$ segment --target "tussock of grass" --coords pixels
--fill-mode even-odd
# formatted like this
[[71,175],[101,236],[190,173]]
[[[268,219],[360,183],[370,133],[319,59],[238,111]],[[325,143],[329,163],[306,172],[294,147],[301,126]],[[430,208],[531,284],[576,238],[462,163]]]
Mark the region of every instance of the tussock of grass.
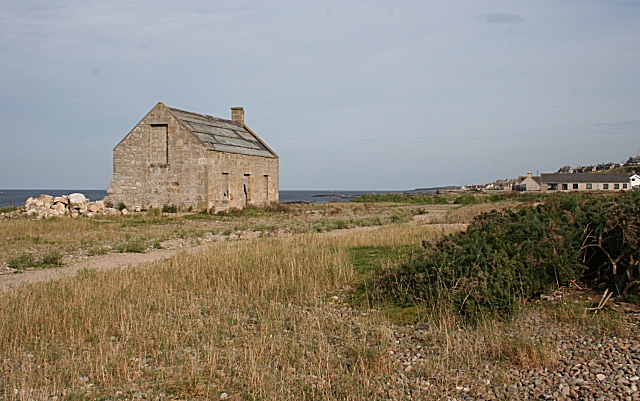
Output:
[[63,255],[59,252],[55,250],[51,250],[44,253],[30,253],[26,252],[10,258],[6,261],[9,268],[20,270],[23,270],[29,268],[40,268],[57,267],[62,265],[62,261]]

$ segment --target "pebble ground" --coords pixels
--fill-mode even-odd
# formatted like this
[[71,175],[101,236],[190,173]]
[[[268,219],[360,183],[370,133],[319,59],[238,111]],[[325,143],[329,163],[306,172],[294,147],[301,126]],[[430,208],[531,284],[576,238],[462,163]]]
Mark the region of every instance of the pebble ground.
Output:
[[466,369],[448,369],[434,374],[431,367],[432,377],[423,374],[433,362],[433,356],[441,352],[442,344],[434,345],[430,335],[437,329],[427,324],[416,327],[397,328],[394,332],[396,347],[391,352],[395,359],[396,370],[394,377],[386,381],[386,396],[390,399],[504,400],[640,400],[640,344],[638,332],[640,321],[640,314],[626,314],[621,318],[628,329],[624,337],[609,336],[605,333],[594,333],[589,330],[578,330],[574,327],[550,326],[534,312],[525,317],[520,323],[528,328],[534,342],[547,345],[555,355],[553,361],[541,366],[525,368],[514,366],[492,364]]

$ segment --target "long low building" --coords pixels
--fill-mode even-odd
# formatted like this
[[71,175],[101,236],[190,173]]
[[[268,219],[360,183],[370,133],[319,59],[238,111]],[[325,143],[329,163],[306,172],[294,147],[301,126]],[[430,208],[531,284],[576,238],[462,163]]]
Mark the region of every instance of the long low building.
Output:
[[592,190],[609,191],[613,191],[628,190],[632,188],[632,178],[638,177],[637,175],[612,173],[613,174],[601,173],[560,173],[544,174],[540,174],[540,188],[541,192],[561,191],[588,191]]

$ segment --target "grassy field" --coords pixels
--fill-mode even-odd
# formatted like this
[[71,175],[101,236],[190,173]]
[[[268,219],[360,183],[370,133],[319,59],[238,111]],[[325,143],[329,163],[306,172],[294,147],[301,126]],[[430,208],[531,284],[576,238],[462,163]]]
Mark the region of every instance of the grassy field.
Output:
[[[20,270],[25,268],[56,266],[78,257],[106,254],[110,252],[139,252],[171,246],[177,241],[182,245],[191,245],[206,241],[256,236],[273,236],[314,232],[321,232],[358,227],[383,225],[410,221],[414,215],[425,213],[425,209],[420,207],[380,203],[374,204],[340,203],[342,204],[298,205],[286,207],[282,212],[273,212],[256,208],[249,209],[240,215],[212,216],[205,214],[137,214],[98,219],[87,219],[51,218],[44,221],[24,217],[0,219],[0,262]],[[431,212],[438,216],[446,216],[447,209],[453,205],[430,205]]]
[[[147,242],[178,235],[194,239],[196,231],[255,230],[255,226],[273,226],[278,235],[261,235],[239,241],[218,240],[197,254],[182,253],[162,262],[108,271],[85,270],[75,278],[22,286],[0,294],[0,399],[103,400],[121,399],[240,400],[325,399],[348,400],[403,398],[441,399],[452,395],[463,379],[506,386],[511,368],[536,369],[553,365],[557,359],[553,330],[541,340],[521,321],[487,321],[475,327],[466,327],[452,315],[436,315],[415,305],[388,305],[370,296],[370,273],[411,257],[411,253],[419,251],[421,242],[461,228],[457,225],[433,223],[464,222],[487,205],[454,209],[441,204],[423,208],[389,205],[340,204],[299,208],[288,213],[233,217],[141,217],[99,221],[66,219],[39,221],[20,219],[2,221],[4,237],[13,241],[11,246],[2,242],[2,252],[25,252],[35,246],[68,247],[65,252],[78,251],[87,243],[112,246],[129,238],[144,237]],[[623,335],[625,329],[616,315],[602,314],[595,319],[583,317],[583,308],[566,305],[553,308],[532,306],[522,313],[540,324],[556,325],[563,330],[579,330],[600,336]],[[414,332],[416,323],[429,321],[431,329],[411,344],[420,349],[424,364],[410,372],[401,359],[410,352],[403,333]],[[412,216],[438,216],[422,225],[412,222]],[[349,222],[345,228],[337,220]]]

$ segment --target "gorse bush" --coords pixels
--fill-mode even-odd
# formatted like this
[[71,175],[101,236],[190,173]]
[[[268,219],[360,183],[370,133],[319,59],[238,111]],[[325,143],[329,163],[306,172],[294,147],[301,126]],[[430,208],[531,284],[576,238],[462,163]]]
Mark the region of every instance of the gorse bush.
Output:
[[640,259],[640,193],[628,192],[613,196],[571,195],[547,199],[544,204],[523,207],[518,211],[494,211],[482,214],[475,219],[466,232],[451,234],[434,243],[424,242],[424,252],[398,268],[387,272],[379,278],[378,286],[402,302],[422,302],[434,308],[443,307],[473,318],[486,313],[509,315],[518,310],[521,301],[558,285],[580,278],[596,285],[608,286],[619,294],[634,294],[639,291],[640,275],[638,263]]

